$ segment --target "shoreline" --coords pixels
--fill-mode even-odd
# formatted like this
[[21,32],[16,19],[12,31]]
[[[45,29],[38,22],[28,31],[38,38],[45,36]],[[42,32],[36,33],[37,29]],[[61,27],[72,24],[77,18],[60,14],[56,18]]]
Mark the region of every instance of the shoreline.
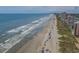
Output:
[[[19,53],[26,53],[24,52],[31,53],[35,53],[40,45],[41,45],[43,39],[41,38],[44,38],[44,35],[41,34],[45,33],[44,34],[47,32],[43,30],[45,30],[46,27],[47,29],[47,24],[46,24],[41,32],[38,32],[37,35],[34,36],[33,39],[32,39],[26,43],[25,44],[21,49],[18,49],[20,50],[16,52]],[[33,46],[32,47],[32,45],[33,45]],[[30,47],[29,48],[29,46],[30,46]],[[32,49],[31,50],[31,48],[32,48]],[[26,50],[27,50],[27,51],[26,52]]]
[[[31,40],[26,43],[25,44],[25,45],[18,50],[17,53],[44,53],[42,52],[46,53],[48,52],[49,53],[54,53],[58,52],[59,46],[57,45],[59,45],[58,41],[58,37],[57,33],[56,29],[57,31],[56,26],[56,21],[54,21],[52,16],[51,21],[47,22],[49,23],[47,24],[46,25],[41,32],[40,32],[35,36],[34,36],[32,40]],[[51,30],[51,39],[47,39],[50,37],[49,34]],[[56,20],[56,18],[54,19]],[[53,25],[53,23],[54,23],[54,24]],[[53,28],[52,29],[52,27],[53,27]],[[53,31],[54,31],[54,32],[53,33]],[[56,37],[56,35],[57,35],[57,36]],[[47,50],[47,51],[46,52],[46,50]]]
[[24,35],[24,38],[20,41],[18,42],[13,46],[9,49],[8,49],[2,53],[38,53],[47,52],[45,53],[49,52],[47,53],[51,52],[49,53],[58,52],[57,49],[58,51],[58,38],[57,31],[56,26],[57,28],[56,24],[57,26],[56,21],[57,23],[56,18],[56,16],[55,15],[51,15],[46,19],[45,17],[44,21],[42,18],[43,22],[39,23],[42,25],[36,25],[39,27],[37,27],[33,30],[31,30],[33,31],[28,34],[30,35]]
[[[18,42],[18,43],[13,46],[11,48],[6,50],[6,51],[3,52],[8,52],[8,53],[11,53],[12,52],[12,53],[16,51],[24,45],[24,42],[29,41],[29,39],[26,39],[25,38]],[[36,26],[39,26],[39,27],[37,27],[33,30],[32,31],[37,30],[38,31],[39,30],[39,27],[44,27],[51,17],[51,15],[47,17],[44,17],[44,20],[41,17],[40,20],[41,22],[39,23],[39,25]],[[14,51],[14,50],[16,50]],[[46,18],[47,18],[47,19]],[[45,19],[46,19],[46,20]],[[38,29],[38,30],[37,30]],[[31,34],[31,33],[30,34]]]
[[[24,44],[27,43],[28,41],[32,40],[35,35],[37,35],[40,31],[42,31],[42,27],[35,29],[33,32],[30,33],[28,35],[26,35],[26,38],[23,39],[8,50],[6,51],[7,53],[16,53],[18,49],[19,50]],[[45,25],[44,25],[45,26]],[[36,30],[36,31],[35,31]],[[35,32],[34,31],[35,31]]]

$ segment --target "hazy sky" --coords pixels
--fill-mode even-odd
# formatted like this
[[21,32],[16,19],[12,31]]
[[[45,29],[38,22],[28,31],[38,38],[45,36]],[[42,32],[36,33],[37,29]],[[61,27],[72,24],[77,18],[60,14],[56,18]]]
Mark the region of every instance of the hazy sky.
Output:
[[65,7],[67,6],[63,7],[65,6],[61,7],[53,6],[55,7],[51,6],[27,6],[29,7],[25,6],[15,6],[17,7],[13,6],[7,6],[9,7],[5,6],[1,6],[0,9],[0,13],[49,13],[53,12],[51,13],[58,12],[63,12],[61,11],[65,12],[64,11],[68,12],[79,13],[79,7],[73,7],[75,6],[71,7]]

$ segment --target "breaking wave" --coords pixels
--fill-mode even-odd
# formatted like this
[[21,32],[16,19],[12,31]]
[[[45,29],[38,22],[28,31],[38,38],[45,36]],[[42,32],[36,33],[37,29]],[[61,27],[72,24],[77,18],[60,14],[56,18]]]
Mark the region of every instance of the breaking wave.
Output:
[[[50,18],[54,16],[53,15],[49,15],[44,17],[43,17],[37,20],[32,22],[29,24],[18,27],[14,29],[10,30],[6,32],[6,41],[5,39],[4,43],[0,43],[0,52],[6,52],[12,47],[23,39],[23,38],[34,30],[35,30],[35,28],[39,27],[41,25],[42,27],[42,23],[43,24],[49,20],[52,19]],[[4,33],[3,36],[5,35]]]

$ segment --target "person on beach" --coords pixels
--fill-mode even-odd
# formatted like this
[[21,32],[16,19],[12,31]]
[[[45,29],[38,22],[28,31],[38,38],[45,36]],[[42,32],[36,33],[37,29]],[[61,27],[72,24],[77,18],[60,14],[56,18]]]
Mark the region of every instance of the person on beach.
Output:
[[44,43],[44,46],[46,46],[46,43]]
[[46,49],[47,54],[48,53],[50,53],[52,52],[48,49]]
[[41,52],[44,53],[44,49],[46,48],[43,47]]

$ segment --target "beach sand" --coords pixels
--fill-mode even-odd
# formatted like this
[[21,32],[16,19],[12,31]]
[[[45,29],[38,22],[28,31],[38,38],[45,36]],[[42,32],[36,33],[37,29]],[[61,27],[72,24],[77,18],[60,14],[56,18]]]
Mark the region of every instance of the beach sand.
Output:
[[[57,33],[56,29],[57,31],[56,26],[56,18],[55,18],[51,20],[44,26],[44,27],[42,31],[37,33],[38,34],[34,36],[33,39],[30,40],[21,47],[17,52],[18,53],[47,53],[58,52],[58,47],[59,49],[58,42],[58,37]],[[50,34],[49,35],[49,33],[50,33]]]
[[20,50],[16,52],[32,52],[30,53],[34,52],[37,52],[37,50],[39,47],[39,45],[40,47],[42,42],[44,38],[44,37],[48,30],[48,25],[46,25],[41,32],[38,32],[38,34],[34,36],[32,40],[28,41],[21,49],[18,49]]

